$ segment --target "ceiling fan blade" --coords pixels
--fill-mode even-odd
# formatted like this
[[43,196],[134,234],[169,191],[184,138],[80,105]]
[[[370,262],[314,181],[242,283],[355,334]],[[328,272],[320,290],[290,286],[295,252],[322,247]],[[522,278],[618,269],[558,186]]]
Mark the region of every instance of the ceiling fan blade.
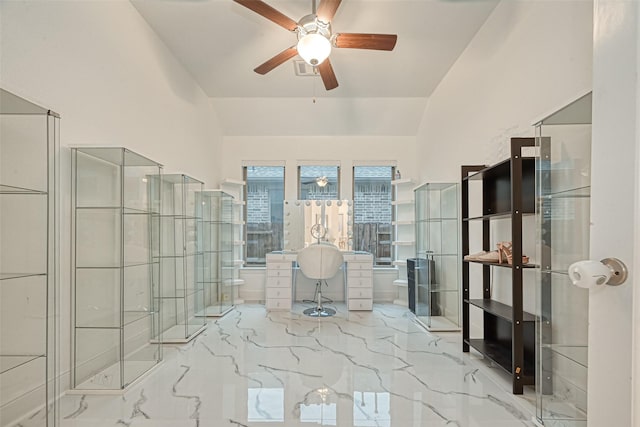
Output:
[[288,60],[297,55],[297,50],[295,46],[293,46],[279,53],[254,69],[256,73],[263,75],[267,73]]
[[338,82],[330,62],[329,58],[328,58],[319,65],[318,64],[318,69],[324,84],[327,91],[338,87]]
[[335,46],[339,48],[345,48],[368,49],[390,51],[394,49],[397,39],[397,35],[393,34],[377,34],[355,33],[337,33],[335,39]]
[[290,31],[294,31],[297,27],[297,22],[293,20],[267,4],[260,0],[232,0],[237,3],[253,11],[277,24]]
[[321,0],[316,12],[318,19],[325,23],[329,23],[333,18],[342,0]]

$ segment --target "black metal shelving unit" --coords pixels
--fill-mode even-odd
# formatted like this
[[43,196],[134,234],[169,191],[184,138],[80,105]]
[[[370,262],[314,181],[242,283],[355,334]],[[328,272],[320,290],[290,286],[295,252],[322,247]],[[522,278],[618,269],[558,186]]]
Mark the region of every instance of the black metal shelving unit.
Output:
[[[535,157],[523,156],[523,149],[535,146],[535,138],[511,138],[511,158],[492,166],[466,165],[461,167],[462,221],[462,251],[464,255],[469,254],[470,222],[482,222],[482,247],[485,252],[496,248],[489,239],[492,222],[510,220],[513,260],[513,265],[467,260],[462,263],[462,301],[463,351],[468,352],[473,348],[512,375],[512,390],[514,394],[522,394],[524,385],[535,385],[535,315],[523,311],[523,269],[536,267],[522,262],[522,216],[535,214]],[[494,267],[511,268],[512,301],[510,305],[492,300],[490,287],[492,272]],[[475,180],[482,181],[482,215],[469,217],[470,195],[469,182]],[[483,337],[471,339],[470,334],[469,310],[471,306],[483,311]],[[482,277],[470,277],[470,266],[473,262],[482,265]],[[479,299],[470,299],[470,287],[482,285],[483,297]]]

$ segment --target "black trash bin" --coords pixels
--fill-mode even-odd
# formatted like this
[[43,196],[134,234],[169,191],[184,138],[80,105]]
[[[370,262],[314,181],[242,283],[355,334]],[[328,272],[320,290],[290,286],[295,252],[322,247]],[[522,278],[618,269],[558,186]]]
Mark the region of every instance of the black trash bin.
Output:
[[427,303],[429,300],[429,289],[434,286],[427,286],[428,284],[435,285],[435,262],[432,255],[430,259],[420,258],[413,258],[407,259],[408,298],[409,309],[418,316],[440,316],[439,296],[435,293],[431,294],[431,313],[429,313],[429,307]]

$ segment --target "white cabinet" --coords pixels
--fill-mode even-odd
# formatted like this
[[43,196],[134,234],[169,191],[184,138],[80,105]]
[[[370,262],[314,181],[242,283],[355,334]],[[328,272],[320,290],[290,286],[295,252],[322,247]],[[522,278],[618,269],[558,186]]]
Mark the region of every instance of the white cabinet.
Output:
[[[373,255],[369,253],[344,252],[344,257],[346,273],[345,296],[345,302],[349,310],[372,310],[373,300]],[[296,253],[267,253],[266,258],[266,270],[265,303],[267,310],[290,310],[292,306],[293,275],[292,267],[297,257]]]
[[292,264],[296,258],[296,254],[270,253],[266,255],[266,274],[265,303],[267,310],[290,310],[292,305]]
[[344,259],[346,263],[346,298],[349,311],[358,310],[372,310],[373,300],[373,255],[369,254],[345,254]]

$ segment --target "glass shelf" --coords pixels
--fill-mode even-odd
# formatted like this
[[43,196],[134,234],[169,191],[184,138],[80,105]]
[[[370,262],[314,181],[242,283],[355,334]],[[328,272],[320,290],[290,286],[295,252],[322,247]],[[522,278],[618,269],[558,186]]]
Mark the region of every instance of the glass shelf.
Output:
[[[510,219],[512,215],[511,211],[506,212],[501,212],[472,217],[464,218],[463,217],[463,221],[481,221],[506,219]],[[526,216],[534,215],[536,212],[523,211],[521,215]]]
[[560,191],[554,192],[550,192],[544,195],[545,198],[561,199],[566,198],[591,198],[591,186],[583,186],[583,187],[572,189],[568,189]]
[[121,326],[119,317],[121,313],[114,313],[115,317],[105,316],[99,319],[93,319],[93,325],[76,325],[76,329],[118,329],[130,325],[158,313],[150,311],[124,311],[122,314],[123,318],[123,322]]
[[24,188],[13,186],[0,184],[0,194],[5,195],[47,195],[48,192],[35,189]]
[[156,261],[152,261],[148,262],[134,262],[120,266],[76,266],[76,269],[110,269],[131,268],[143,266],[157,265],[159,263]]
[[542,348],[547,348],[559,355],[585,368],[588,368],[588,346],[574,346],[564,345],[548,344],[544,344]]
[[32,273],[26,272],[24,273],[0,273],[0,281],[7,280],[16,279],[35,276],[44,276],[48,275],[44,272],[34,272]]
[[177,220],[198,220],[201,219],[195,216],[181,215],[161,214],[158,216],[161,218],[165,218]]
[[29,363],[38,359],[47,357],[43,354],[39,355],[0,355],[0,374],[3,374],[7,372]]
[[[156,298],[161,299],[179,299],[188,297],[196,294],[200,294],[204,293],[204,288],[201,286],[194,288],[180,289],[176,289],[171,293],[165,292],[160,296],[156,296]],[[201,281],[194,282],[199,284],[204,283]]]
[[101,211],[99,210],[112,211],[112,210],[121,211],[125,215],[159,215],[159,212],[155,211],[141,209],[128,207],[112,206],[77,206],[76,209],[80,211],[81,210],[92,210]]

